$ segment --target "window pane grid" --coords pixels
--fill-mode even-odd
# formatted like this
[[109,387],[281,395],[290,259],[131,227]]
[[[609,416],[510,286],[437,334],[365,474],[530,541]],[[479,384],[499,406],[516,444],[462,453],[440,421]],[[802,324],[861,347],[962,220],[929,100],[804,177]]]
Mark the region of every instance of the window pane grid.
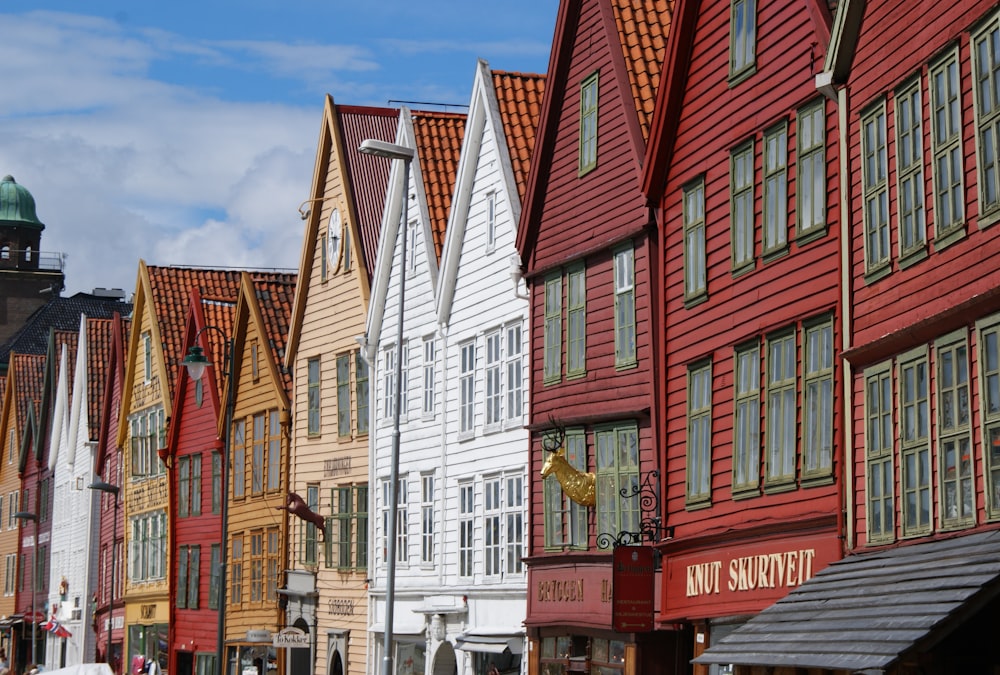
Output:
[[833,459],[833,414],[834,354],[832,322],[805,328],[805,357],[803,423],[803,477],[820,476],[824,477],[832,475]]
[[784,249],[787,243],[788,195],[787,162],[788,153],[787,146],[787,128],[783,123],[780,127],[764,133],[764,202],[763,207],[764,217],[764,252],[769,253]]
[[754,151],[753,144],[749,143],[734,151],[730,160],[731,243],[732,266],[734,271],[739,271],[754,263]]
[[795,480],[796,440],[796,353],[795,333],[768,339],[767,364],[767,437],[766,478],[769,485],[788,483]]
[[895,123],[897,138],[896,164],[897,168],[900,252],[903,256],[923,248],[926,242],[926,216],[924,206],[923,143],[921,92],[919,82],[897,93],[895,97]]
[[890,256],[888,200],[886,120],[884,105],[880,104],[877,109],[862,118],[862,168],[864,199],[864,207],[866,268],[870,270],[883,266],[889,262]]
[[754,490],[759,486],[760,439],[760,351],[758,343],[738,350],[736,357],[734,435],[733,491]]
[[688,505],[711,500],[711,363],[690,369],[688,373],[688,406],[686,498]]

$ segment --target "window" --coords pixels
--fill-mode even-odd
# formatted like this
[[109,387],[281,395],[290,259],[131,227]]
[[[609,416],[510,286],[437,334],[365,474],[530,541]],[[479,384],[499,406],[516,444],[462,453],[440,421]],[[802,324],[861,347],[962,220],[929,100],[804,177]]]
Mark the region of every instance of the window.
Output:
[[347,225],[344,229],[343,233],[342,256],[343,256],[342,269],[345,274],[351,270],[351,228]]
[[460,386],[459,418],[460,422],[460,433],[470,435],[474,432],[475,402],[475,344],[473,340],[460,346],[460,370],[459,374]]
[[433,474],[421,475],[421,563],[427,565],[434,565],[435,557],[435,478]]
[[473,485],[471,481],[459,485],[459,510],[458,527],[459,531],[458,552],[459,557],[458,572],[459,577],[471,577],[473,572],[474,522],[474,496]]
[[580,376],[584,374],[586,369],[586,291],[585,268],[581,267],[567,271],[567,353],[566,362],[567,376]]
[[991,519],[1000,515],[1000,325],[994,317],[991,323],[981,323],[978,342],[980,354],[978,359],[982,392],[981,410],[983,423],[985,427],[983,434],[985,465],[986,508]]
[[731,0],[729,73],[731,80],[753,72],[755,66],[756,16],[755,0]]
[[210,567],[209,590],[208,605],[209,609],[218,609],[221,590],[221,548],[219,544],[211,544],[210,553]]
[[15,491],[8,494],[8,529],[10,530],[17,529],[19,521],[15,518],[15,514],[19,509],[19,491]]
[[230,583],[230,604],[235,605],[241,605],[243,596],[243,538],[242,534],[237,534],[232,537],[231,550],[232,558],[230,567],[232,571]]
[[266,417],[264,413],[256,413],[252,419],[253,442],[252,449],[251,472],[251,495],[259,495],[263,493],[265,453],[264,455],[267,432],[265,425],[265,421]]
[[195,656],[195,671],[194,675],[214,675],[217,671],[215,654],[201,653],[197,653]]
[[222,475],[222,458],[221,453],[217,451],[212,451],[212,514],[219,514],[221,511],[221,505],[224,498],[223,494]]
[[347,569],[351,567],[352,524],[355,515],[352,503],[352,490],[351,486],[331,488],[331,501],[334,506],[335,510],[331,528],[329,523],[326,541],[326,561],[327,567],[336,567],[340,569]]
[[49,504],[49,490],[51,482],[51,478],[40,479],[38,486],[38,505],[37,510],[38,518],[38,522],[43,523],[48,521],[50,513]]
[[707,292],[705,213],[704,180],[700,179],[695,183],[684,188],[683,203],[685,296],[685,303],[692,303],[704,299]]
[[899,228],[899,246],[901,259],[924,250],[926,242],[926,227],[924,201],[925,188],[924,183],[922,108],[920,82],[918,78],[895,93],[896,162]]
[[929,438],[929,395],[928,366],[926,352],[920,350],[904,357],[899,365],[899,390],[901,418],[900,434],[902,461],[901,471],[902,493],[902,520],[903,536],[909,536],[929,532],[931,525],[931,468]]
[[545,384],[559,381],[561,377],[562,355],[562,276],[555,276],[547,279],[545,283],[545,308],[543,374]]
[[506,351],[506,394],[505,419],[508,423],[520,425],[523,413],[523,369],[523,363],[522,326],[520,321],[506,326],[506,339],[505,343]]
[[502,403],[503,399],[502,382],[502,376],[503,364],[501,332],[498,328],[485,335],[486,359],[484,375],[485,385],[485,426],[487,430],[494,429],[500,424],[502,417]]
[[981,216],[993,216],[1000,208],[1000,168],[997,163],[1000,152],[1000,49],[1000,26],[996,16],[992,16],[982,30],[972,36],[973,75],[975,98],[975,119],[977,138],[978,191]]
[[5,557],[4,595],[5,596],[14,596],[17,586],[17,554],[7,554]]
[[200,580],[200,545],[185,545],[178,548],[178,561],[177,565],[178,571],[177,584],[175,600],[176,608],[198,609],[198,595]]
[[320,247],[320,278],[321,282],[326,282],[328,278],[328,270],[329,266],[328,257],[328,232],[324,231],[320,236],[319,249]]
[[690,366],[688,372],[688,396],[687,463],[686,500],[688,505],[697,505],[710,502],[711,496],[711,405],[712,395],[711,362]]
[[338,433],[339,437],[350,437],[351,433],[350,366],[350,354],[342,354],[337,356],[336,362],[337,382],[337,399]]
[[936,387],[938,420],[939,468],[941,479],[941,517],[944,527],[966,526],[973,524],[975,519],[975,498],[972,465],[971,423],[968,350],[964,332],[960,338],[948,338],[936,348]]
[[884,100],[862,117],[861,151],[862,155],[862,175],[864,195],[864,207],[866,271],[870,272],[884,268],[890,263],[889,208],[889,199],[887,159],[886,119]]
[[356,493],[357,514],[356,521],[357,543],[356,566],[358,570],[366,570],[368,563],[368,485],[355,487]]
[[[317,561],[317,529],[315,524],[311,522],[304,522],[300,524],[302,540],[302,563],[306,565],[316,565]],[[308,485],[306,489],[306,505],[314,512],[318,512],[319,488],[317,485]]]
[[140,582],[163,579],[166,566],[166,516],[164,511],[153,511],[131,518],[130,563],[129,573],[131,581]]
[[891,370],[886,364],[872,369],[865,374],[866,457],[867,479],[867,535],[870,542],[891,541],[894,537],[894,515],[893,424],[892,413],[893,407]]
[[500,493],[501,489],[501,480],[498,476],[484,480],[483,487],[484,510],[483,521],[484,575],[489,577],[501,575],[501,554],[502,550],[501,533],[502,509]]
[[416,268],[416,255],[419,229],[417,220],[411,220],[408,224],[407,251],[406,252],[406,271],[410,274],[414,273]]
[[596,71],[582,82],[580,88],[580,117],[579,140],[579,174],[583,175],[596,167],[597,160],[598,112],[598,74]]
[[764,193],[763,214],[764,229],[763,236],[763,247],[765,255],[781,252],[787,248],[788,185],[787,170],[787,124],[783,123],[764,132],[763,145]]
[[437,364],[436,353],[436,342],[433,336],[424,338],[423,344],[423,396],[422,411],[425,416],[433,416],[436,411],[436,386],[435,377]]
[[752,141],[742,145],[731,153],[730,168],[731,261],[734,274],[745,271],[754,266],[754,149]]
[[162,475],[165,467],[158,457],[157,449],[165,445],[165,418],[163,408],[158,406],[151,409],[144,410],[130,417],[131,476],[136,477],[148,477]]
[[[398,479],[397,492],[396,541],[396,563],[408,563],[408,479],[404,476]],[[386,536],[388,532],[389,506],[391,501],[389,480],[382,480],[382,531],[384,544],[383,549],[383,561],[387,560],[388,549]]]
[[313,436],[319,435],[321,431],[321,404],[320,381],[320,359],[317,357],[308,359],[307,364],[307,404],[308,408],[307,413],[307,431],[308,435]]
[[[616,535],[621,532],[639,532],[639,509],[638,490],[639,480],[638,431],[635,425],[622,425],[595,429],[597,533]],[[624,497],[625,493],[633,496]]]
[[244,419],[239,419],[234,422],[233,443],[233,459],[232,474],[233,495],[234,499],[241,499],[245,497],[246,479],[246,440],[245,429],[246,423]]
[[833,463],[832,450],[834,429],[833,416],[834,356],[832,318],[826,318],[821,323],[804,326],[804,342],[803,441],[802,478],[819,478],[826,479],[832,476]]
[[193,517],[201,515],[202,485],[202,468],[201,453],[191,455],[191,471],[190,494],[190,513]]
[[266,532],[266,566],[265,589],[265,600],[268,602],[277,602],[277,592],[281,563],[279,555],[280,549],[280,534],[277,528],[269,528]]
[[494,251],[496,245],[497,231],[496,208],[496,200],[497,196],[495,191],[489,191],[486,196],[486,253]]
[[260,364],[259,362],[260,358],[258,344],[256,340],[252,340],[250,346],[250,360],[252,381],[256,382],[259,380],[260,372]]
[[278,410],[269,411],[267,473],[266,489],[270,492],[278,490],[281,486],[280,482],[281,460],[281,431]]
[[737,349],[735,356],[734,394],[735,398],[733,441],[733,495],[750,491],[756,495],[759,484],[760,450],[760,353],[759,342],[755,341]]
[[396,353],[394,345],[389,347],[383,351],[383,368],[382,372],[383,386],[383,398],[382,402],[383,422],[388,423],[394,418],[395,402],[395,383],[396,379],[395,366]]
[[191,465],[189,456],[183,456],[178,459],[178,492],[177,513],[178,517],[187,517],[190,512],[190,503]]
[[255,603],[260,603],[263,599],[263,586],[264,554],[263,547],[264,541],[264,536],[262,531],[250,532],[250,602]]
[[504,534],[505,551],[504,570],[507,575],[523,573],[524,534],[525,511],[524,488],[524,476],[519,474],[514,476],[504,476],[504,515],[505,519]]
[[943,246],[961,236],[960,229],[964,223],[964,198],[962,148],[961,85],[957,51],[952,51],[929,68],[931,120],[931,147],[933,159],[934,212],[937,225],[936,238],[939,245]]
[[767,419],[766,460],[766,485],[771,486],[793,484],[795,479],[796,458],[796,355],[795,332],[771,336],[767,341],[767,406],[765,411]]
[[[563,547],[583,549],[587,547],[587,509],[564,494],[555,474],[550,474],[543,481],[545,537],[545,546],[550,549]],[[583,472],[587,471],[585,431],[581,429],[567,429],[564,436],[565,461],[576,470]]]
[[636,346],[635,278],[634,261],[634,250],[631,244],[627,247],[616,251],[614,255],[615,327],[615,367],[627,367],[637,363]]
[[358,419],[357,424],[357,429],[359,434],[367,434],[369,426],[369,371],[367,362],[362,357],[359,351],[355,353],[356,376],[356,398]]
[[826,203],[827,196],[825,146],[826,140],[824,99],[818,101],[800,110],[797,117],[798,159],[798,173],[796,190],[798,199],[798,232],[800,236],[816,232],[821,233],[825,231]]
[[145,383],[149,383],[153,377],[153,367],[152,340],[150,332],[146,331],[141,334],[142,347],[143,351],[143,377]]

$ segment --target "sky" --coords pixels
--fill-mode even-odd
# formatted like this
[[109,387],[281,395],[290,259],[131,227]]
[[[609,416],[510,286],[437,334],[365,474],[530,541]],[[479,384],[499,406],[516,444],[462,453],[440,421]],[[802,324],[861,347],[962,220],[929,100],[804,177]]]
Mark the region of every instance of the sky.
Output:
[[296,209],[308,197],[326,93],[339,104],[424,108],[464,112],[469,102],[477,59],[483,58],[496,70],[545,73],[559,0],[421,0],[211,0],[0,1],[0,177],[10,174],[35,197],[38,218],[44,223],[40,254],[65,254],[66,294],[115,287],[132,296],[140,258],[153,265],[297,269],[305,226]]

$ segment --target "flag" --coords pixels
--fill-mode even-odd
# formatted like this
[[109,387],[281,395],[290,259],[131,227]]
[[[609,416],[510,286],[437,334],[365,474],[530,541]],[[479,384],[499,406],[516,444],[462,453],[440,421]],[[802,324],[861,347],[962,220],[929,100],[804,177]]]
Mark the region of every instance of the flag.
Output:
[[43,629],[51,633],[57,637],[64,638],[72,637],[72,633],[53,618],[50,618],[46,623],[42,625]]

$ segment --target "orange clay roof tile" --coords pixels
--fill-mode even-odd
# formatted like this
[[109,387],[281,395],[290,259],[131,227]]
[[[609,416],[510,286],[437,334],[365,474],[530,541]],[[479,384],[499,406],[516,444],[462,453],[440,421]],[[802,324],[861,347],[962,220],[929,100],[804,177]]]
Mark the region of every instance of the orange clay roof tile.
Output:
[[545,75],[498,71],[493,70],[493,80],[500,111],[501,121],[511,160],[519,196],[523,200],[525,193],[530,160],[534,148],[535,136],[540,115],[542,98],[545,85]]
[[634,99],[644,139],[648,140],[655,101],[666,45],[666,37],[669,31],[674,2],[670,0],[611,0]]
[[33,407],[37,415],[43,387],[45,355],[32,355],[13,353],[11,356],[10,367],[14,374],[16,390],[15,394],[17,427],[21,435],[25,434],[29,412]]
[[266,332],[273,359],[277,365],[286,393],[292,396],[292,371],[284,366],[285,349],[295,290],[295,275],[291,275],[291,279],[255,279],[255,291],[264,324],[262,328]]
[[87,318],[87,343],[86,347],[87,365],[87,376],[86,391],[88,411],[89,440],[98,440],[101,408],[107,374],[110,367],[113,336],[114,321],[110,319]]
[[440,260],[447,221],[450,210],[466,119],[464,114],[419,111],[413,111],[412,116],[415,143],[425,190],[436,258]]

